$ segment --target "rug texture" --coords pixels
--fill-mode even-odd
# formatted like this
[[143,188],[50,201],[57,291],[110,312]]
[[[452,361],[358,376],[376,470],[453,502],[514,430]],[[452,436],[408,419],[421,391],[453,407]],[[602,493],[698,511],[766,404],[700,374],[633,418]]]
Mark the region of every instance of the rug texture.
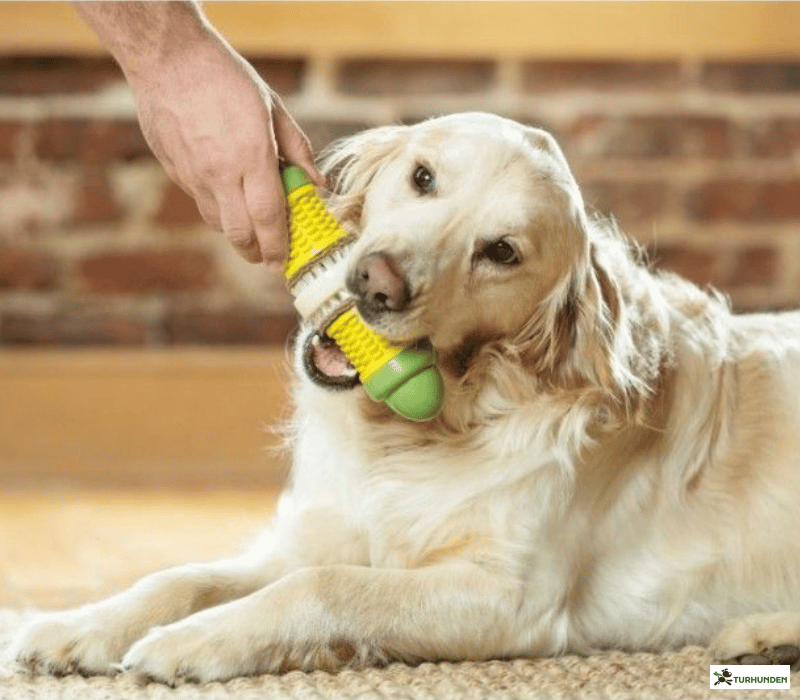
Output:
[[184,685],[174,689],[158,684],[138,685],[131,676],[124,674],[111,678],[70,676],[63,678],[33,677],[21,671],[8,656],[9,644],[16,631],[34,613],[0,609],[0,698],[12,700],[122,700],[210,698],[225,698],[229,700],[298,699],[304,698],[332,700],[402,698],[427,700],[484,698],[518,700],[554,698],[643,700],[654,698],[675,700],[701,698],[728,700],[732,698],[800,698],[800,673],[792,674],[792,690],[755,691],[715,690],[709,689],[709,665],[702,649],[690,646],[676,653],[656,654],[626,654],[615,652],[588,658],[569,656],[554,659],[424,664],[414,667],[394,663],[386,668],[361,671],[344,671],[338,674],[294,672],[279,676],[259,676],[203,685]]

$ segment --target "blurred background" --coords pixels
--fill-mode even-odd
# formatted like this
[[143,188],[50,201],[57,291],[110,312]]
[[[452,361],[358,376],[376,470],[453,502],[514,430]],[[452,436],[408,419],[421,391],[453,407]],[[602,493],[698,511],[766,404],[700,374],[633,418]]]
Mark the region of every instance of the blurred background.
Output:
[[[282,481],[286,463],[268,449],[277,442],[266,426],[287,415],[285,344],[295,317],[281,277],[241,260],[220,235],[204,227],[192,200],[169,181],[142,139],[127,86],[114,62],[67,3],[4,2],[0,4],[0,482],[7,487],[68,484],[262,487]],[[208,2],[205,10],[215,25],[281,95],[318,150],[335,138],[374,126],[465,110],[488,110],[552,130],[562,144],[591,206],[616,217],[622,228],[645,245],[659,264],[725,291],[739,310],[781,309],[800,303],[800,5],[793,3],[540,3]]]

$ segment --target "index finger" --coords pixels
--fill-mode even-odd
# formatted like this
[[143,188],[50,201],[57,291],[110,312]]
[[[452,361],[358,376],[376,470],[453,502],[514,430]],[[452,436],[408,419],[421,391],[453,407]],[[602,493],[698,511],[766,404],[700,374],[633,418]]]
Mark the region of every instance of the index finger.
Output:
[[277,164],[273,165],[265,162],[245,175],[243,182],[244,195],[247,208],[264,262],[276,264],[285,262],[289,250],[287,207],[286,199]]
[[253,226],[247,210],[246,203],[241,184],[237,182],[220,189],[215,194],[216,201],[219,208],[219,215],[221,227],[226,237],[240,255],[250,262],[261,262],[262,256],[253,230]]
[[317,168],[310,141],[293,118],[286,110],[280,99],[276,97],[273,107],[273,128],[279,152],[288,162],[300,166],[316,186],[325,188],[327,184],[324,176]]

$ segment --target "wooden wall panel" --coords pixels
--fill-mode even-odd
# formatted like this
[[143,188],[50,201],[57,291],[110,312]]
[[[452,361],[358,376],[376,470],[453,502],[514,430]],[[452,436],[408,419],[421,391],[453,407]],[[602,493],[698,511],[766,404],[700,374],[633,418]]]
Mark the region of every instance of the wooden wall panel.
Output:
[[271,428],[288,414],[287,390],[289,378],[283,350],[194,350],[114,350],[16,351],[0,353],[0,487],[35,483],[74,486],[204,487],[209,486],[253,487],[274,486],[284,479],[287,463],[272,451],[279,443]]
[[[572,57],[654,58],[663,57],[786,57],[800,54],[800,4],[779,2],[528,2],[209,2],[205,4],[208,15],[236,48],[243,52],[316,55]],[[104,50],[66,2],[4,2],[0,4],[0,52],[33,53],[94,53]]]

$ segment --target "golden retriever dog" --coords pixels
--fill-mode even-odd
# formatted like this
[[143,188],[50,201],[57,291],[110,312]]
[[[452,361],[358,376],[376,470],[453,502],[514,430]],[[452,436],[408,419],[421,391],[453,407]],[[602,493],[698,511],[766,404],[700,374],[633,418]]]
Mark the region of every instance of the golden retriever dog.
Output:
[[222,680],[242,675],[431,660],[472,660],[591,653],[606,649],[662,651],[692,644],[711,646],[710,658],[730,661],[752,653],[793,663],[800,654],[800,415],[800,314],[733,315],[724,299],[676,276],[652,270],[610,222],[588,215],[578,186],[556,141],[544,131],[486,114],[464,114],[364,132],[336,145],[326,157],[334,188],[331,207],[353,234],[348,285],[366,322],[400,343],[432,343],[444,376],[446,400],[440,417],[422,424],[406,420],[368,398],[348,377],[335,377],[336,353],[314,327],[302,326],[294,354],[298,377],[291,434],[294,470],[271,527],[245,555],[220,562],[182,566],[151,575],[119,595],[71,611],[46,614],[18,635],[16,659],[36,673],[110,674],[122,669],[165,683]]

